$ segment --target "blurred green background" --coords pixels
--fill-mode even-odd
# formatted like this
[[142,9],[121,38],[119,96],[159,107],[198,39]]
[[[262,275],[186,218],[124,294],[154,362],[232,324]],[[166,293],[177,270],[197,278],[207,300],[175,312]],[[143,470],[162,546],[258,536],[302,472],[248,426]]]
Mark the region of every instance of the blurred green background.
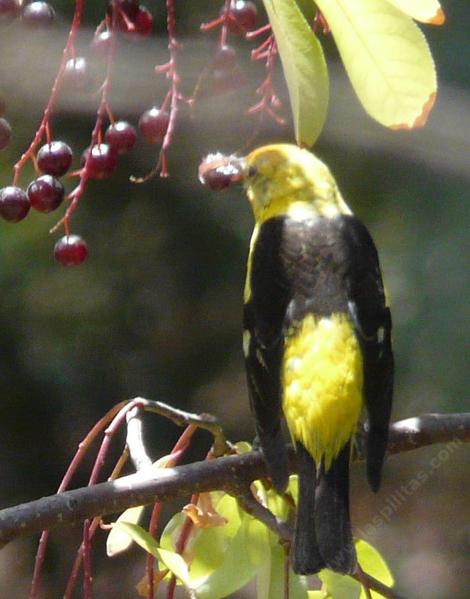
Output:
[[[214,95],[202,89],[199,102],[191,112],[183,106],[169,158],[170,177],[139,185],[129,183],[129,174],[143,175],[153,166],[157,149],[143,142],[120,162],[119,172],[109,181],[91,182],[72,222],[72,230],[88,241],[90,257],[83,267],[66,269],[53,262],[52,251],[56,237],[47,233],[59,216],[34,213],[17,225],[0,222],[0,502],[2,508],[54,492],[78,444],[95,421],[118,401],[139,395],[169,402],[176,407],[218,415],[232,440],[252,439],[253,431],[246,394],[240,338],[241,299],[247,250],[252,226],[249,207],[240,189],[218,194],[203,188],[196,179],[200,158],[211,151],[242,151],[267,141],[292,140],[291,128],[264,124],[253,141],[254,122],[246,116],[246,108],[256,101],[254,91],[264,77],[261,65],[249,64],[249,44],[239,44],[246,84],[234,94]],[[469,176],[470,122],[468,117],[470,90],[468,31],[470,5],[450,0],[444,3],[448,21],[443,28],[425,28],[437,65],[441,88],[426,129],[409,133],[385,131],[363,114],[338,60],[332,40],[325,40],[331,66],[331,109],[327,125],[315,151],[329,163],[349,204],[370,228],[377,243],[392,301],[397,372],[395,420],[425,413],[467,411],[469,292],[468,266],[470,214],[467,203]],[[470,448],[437,446],[388,460],[383,488],[376,497],[367,491],[361,466],[353,467],[353,519],[358,531],[381,550],[394,572],[399,590],[409,598],[465,599],[470,587]],[[11,183],[12,167],[35,132],[57,65],[72,9],[68,2],[53,3],[63,22],[54,35],[35,33],[13,23],[0,22],[0,91],[6,100],[14,137],[9,148],[0,153],[0,187]],[[110,103],[116,115],[136,124],[140,113],[164,98],[167,82],[153,75],[153,65],[166,61],[165,18],[162,3],[153,9],[158,36],[140,44],[123,43],[120,47]],[[214,48],[215,35],[201,36],[198,25],[219,11],[207,0],[177,5],[179,29],[184,43],[180,63],[184,92],[190,96]],[[69,142],[78,158],[89,141],[98,94],[63,91],[53,123],[54,137]],[[96,544],[96,596],[134,597],[133,587],[143,573],[143,554],[137,551],[116,560],[104,560],[102,544]],[[0,596],[27,597],[36,539],[21,539],[0,551]],[[80,531],[66,531],[52,543],[46,569],[44,597],[61,597]],[[167,453],[179,430],[161,419],[150,418],[145,432],[154,457]],[[88,45],[103,10],[103,2],[88,2],[83,37],[78,41],[79,53],[89,54]],[[428,480],[396,506],[393,495],[423,470]],[[199,458],[207,449],[208,437],[199,435],[192,457]],[[26,186],[33,173],[28,166],[21,181]],[[103,70],[95,63],[96,90]],[[77,485],[86,483],[85,471],[76,480]],[[251,588],[236,597],[254,597]],[[280,76],[278,88],[287,105]],[[381,515],[383,525],[370,526]]]

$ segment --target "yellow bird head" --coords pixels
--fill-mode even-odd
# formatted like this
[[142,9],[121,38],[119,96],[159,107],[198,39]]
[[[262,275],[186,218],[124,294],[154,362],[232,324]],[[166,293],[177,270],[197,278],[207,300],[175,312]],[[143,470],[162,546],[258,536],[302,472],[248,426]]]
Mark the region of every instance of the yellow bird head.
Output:
[[287,213],[292,216],[303,217],[307,214],[327,216],[333,216],[340,213],[349,214],[350,210],[342,198],[332,174],[327,166],[309,151],[290,144],[274,144],[257,148],[241,160],[243,174],[242,179],[257,222],[261,222],[278,214]]

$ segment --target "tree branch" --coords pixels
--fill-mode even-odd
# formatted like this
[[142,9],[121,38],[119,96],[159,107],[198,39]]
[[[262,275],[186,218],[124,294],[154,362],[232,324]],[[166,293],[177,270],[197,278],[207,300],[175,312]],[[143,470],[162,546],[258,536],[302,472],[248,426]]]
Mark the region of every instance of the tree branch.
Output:
[[[45,529],[50,530],[97,516],[118,513],[132,506],[143,505],[200,492],[222,490],[236,496],[243,496],[248,484],[252,481],[266,476],[264,460],[259,452],[254,451],[245,454],[220,458],[156,471],[151,469],[110,481],[62,493],[8,508],[0,511],[0,547],[17,537],[32,534]],[[429,414],[397,422],[390,427],[389,453],[399,453],[438,443],[455,442],[470,442],[470,413],[456,414]],[[363,433],[358,438],[358,459],[363,459]],[[295,472],[295,458],[291,451],[291,471]]]

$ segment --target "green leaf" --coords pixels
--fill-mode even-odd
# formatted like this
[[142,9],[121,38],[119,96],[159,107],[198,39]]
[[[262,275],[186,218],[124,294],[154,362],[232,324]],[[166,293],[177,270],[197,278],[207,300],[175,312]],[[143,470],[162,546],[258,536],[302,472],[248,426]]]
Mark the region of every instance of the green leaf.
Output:
[[222,563],[206,576],[204,580],[192,578],[193,586],[196,585],[196,593],[199,599],[217,599],[228,596],[247,584],[255,575],[261,563],[269,555],[268,532],[264,525],[241,510],[235,499],[225,495],[216,507],[218,513],[229,521],[227,526],[202,530],[193,546],[194,558],[191,567],[191,578],[203,570],[201,562],[204,561],[207,569],[207,551],[212,551],[214,547],[224,549],[221,554]]
[[[271,551],[268,558],[260,566],[258,570],[257,581],[257,599],[284,599],[285,595],[284,592],[285,552],[273,534],[274,541],[271,547]],[[308,599],[306,579],[305,577],[297,575],[290,571],[289,574],[289,599]]]
[[[330,570],[324,569],[318,575],[324,585],[325,590],[332,599],[367,599],[366,593],[358,581],[348,576],[344,576],[336,573]],[[361,567],[365,572],[389,587],[393,585],[393,578],[385,562],[377,550],[365,541],[356,539],[355,544],[359,563]],[[371,590],[371,595],[373,599],[382,599],[381,595]]]
[[325,593],[324,591],[320,590],[316,590],[312,591],[308,591],[308,599],[330,599],[331,596]]
[[113,526],[128,534],[137,544],[160,561],[167,568],[187,587],[192,588],[187,565],[182,556],[172,551],[160,548],[158,542],[146,531],[138,525],[122,521],[115,523]]
[[301,11],[294,0],[263,0],[276,41],[288,89],[293,117],[296,142],[300,145],[311,146],[317,139],[325,122],[328,103],[328,79],[327,70],[322,48],[319,42]]
[[318,5],[328,22],[354,89],[365,110],[380,123],[393,129],[409,129],[423,126],[434,103],[437,87],[434,63],[424,36],[410,17],[398,10],[395,6],[383,0],[316,0]]
[[[392,575],[386,563],[378,551],[372,546],[364,540],[357,540],[355,544],[359,563],[365,572],[389,587],[393,586],[394,580]],[[372,599],[381,599],[382,596],[378,593],[371,591]],[[366,591],[362,588],[360,599],[367,599]]]
[[[191,558],[188,580],[184,583],[194,591],[199,599],[216,599],[225,597],[235,592],[247,583],[255,576],[259,566],[269,553],[268,531],[264,525],[240,509],[236,500],[227,494],[212,493],[213,505],[217,512],[227,520],[227,525],[201,529],[195,527],[186,548]],[[160,547],[174,553],[175,543],[179,536],[185,519],[184,514],[176,514],[167,525],[161,537]]]
[[295,0],[296,3],[306,19],[309,23],[313,23],[317,10],[313,0]]
[[[111,557],[125,551],[129,548],[133,541],[129,534],[123,531],[118,527],[114,525],[113,526],[108,535],[106,543],[107,556]],[[128,508],[118,518],[117,522],[124,522],[138,524],[145,506],[138,506],[136,507]]]
[[397,8],[414,19],[428,24],[441,25],[445,22],[445,15],[438,0],[386,0]]
[[359,599],[361,591],[361,585],[351,577],[336,573],[330,570],[325,569],[320,571],[318,575],[332,599]]

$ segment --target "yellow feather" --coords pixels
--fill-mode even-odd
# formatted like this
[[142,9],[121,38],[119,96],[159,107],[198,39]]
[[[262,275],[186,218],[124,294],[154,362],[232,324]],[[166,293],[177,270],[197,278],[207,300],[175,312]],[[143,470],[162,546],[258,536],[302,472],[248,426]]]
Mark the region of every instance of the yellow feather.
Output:
[[300,323],[289,331],[286,336],[282,373],[284,394],[283,401],[283,410],[292,438],[302,443],[318,464],[324,458],[326,470],[330,467],[332,461],[348,441],[355,433],[363,405],[363,372],[362,355],[349,318],[344,314],[335,314],[327,318],[316,318],[310,314]]

